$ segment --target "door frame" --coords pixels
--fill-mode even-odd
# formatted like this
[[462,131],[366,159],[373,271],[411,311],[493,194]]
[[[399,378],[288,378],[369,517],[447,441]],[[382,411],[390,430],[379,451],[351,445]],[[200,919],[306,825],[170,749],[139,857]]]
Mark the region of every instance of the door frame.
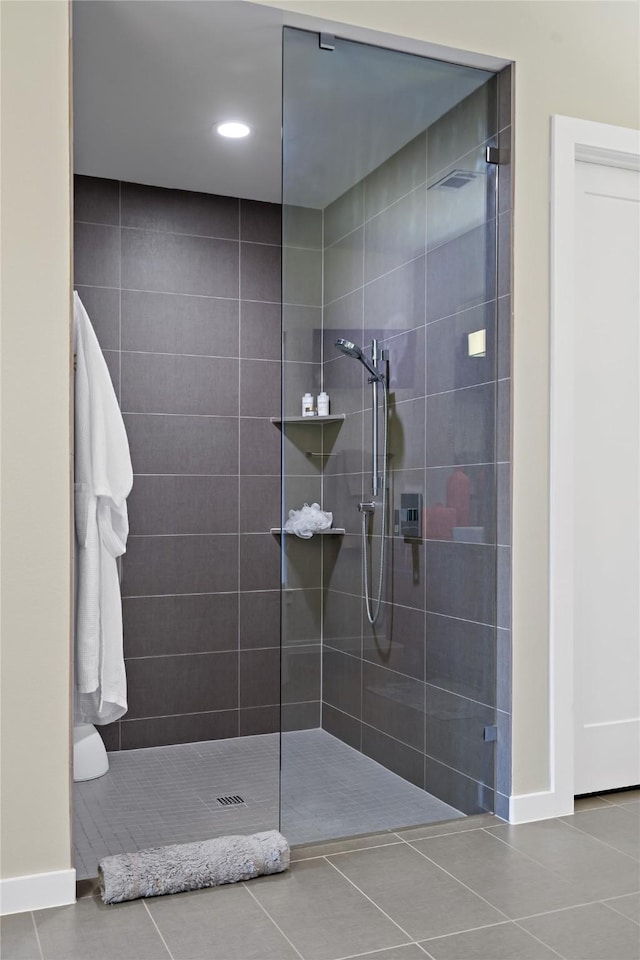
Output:
[[575,196],[576,162],[581,161],[640,171],[640,131],[554,114],[551,131],[551,163],[550,342],[550,471],[549,582],[550,614],[549,625],[550,665],[549,712],[550,750],[549,791],[537,795],[533,819],[572,814],[574,807],[574,630],[572,602],[574,579],[573,530],[574,519],[572,494],[575,483],[573,464],[574,376],[573,342],[576,331],[574,310]]

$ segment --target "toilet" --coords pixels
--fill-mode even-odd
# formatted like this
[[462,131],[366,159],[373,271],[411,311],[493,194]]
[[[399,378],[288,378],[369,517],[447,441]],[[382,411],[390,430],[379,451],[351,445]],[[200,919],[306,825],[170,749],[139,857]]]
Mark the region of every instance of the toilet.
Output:
[[109,768],[108,756],[103,741],[94,725],[90,724],[76,724],[73,729],[73,777],[74,783],[98,778],[106,774]]

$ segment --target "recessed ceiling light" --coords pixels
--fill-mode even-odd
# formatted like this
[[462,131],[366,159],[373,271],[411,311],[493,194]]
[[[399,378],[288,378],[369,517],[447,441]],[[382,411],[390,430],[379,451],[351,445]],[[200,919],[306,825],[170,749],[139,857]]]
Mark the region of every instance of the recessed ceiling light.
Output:
[[226,122],[218,123],[215,127],[216,132],[221,136],[228,138],[243,138],[249,135],[250,131],[250,127],[245,122],[232,121],[234,122]]

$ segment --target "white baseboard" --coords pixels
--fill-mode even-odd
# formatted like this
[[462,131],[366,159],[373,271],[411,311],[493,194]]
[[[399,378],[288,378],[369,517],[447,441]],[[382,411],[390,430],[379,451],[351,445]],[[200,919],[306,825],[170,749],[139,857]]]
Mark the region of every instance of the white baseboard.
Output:
[[0,915],[4,915],[76,903],[76,869],[58,871],[0,879]]
[[572,815],[574,811],[573,796],[564,797],[555,791],[543,791],[534,793],[518,795],[512,795],[509,800],[509,822],[515,824]]

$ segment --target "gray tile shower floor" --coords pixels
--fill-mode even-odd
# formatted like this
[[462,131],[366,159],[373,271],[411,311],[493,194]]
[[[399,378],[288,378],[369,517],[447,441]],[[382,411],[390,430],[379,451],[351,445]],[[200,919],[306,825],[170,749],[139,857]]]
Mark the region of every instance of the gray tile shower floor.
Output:
[[[75,863],[78,879],[97,876],[97,862],[104,856],[154,846],[192,841],[228,834],[279,828],[279,734],[258,736],[110,753],[110,770],[103,778],[74,785],[74,809]],[[282,831],[292,845],[462,817],[458,811],[428,794],[323,731],[319,729],[282,734]],[[241,795],[244,804],[220,806],[217,797]]]
[[110,906],[91,896],[71,906],[4,917],[1,923],[3,960],[290,960],[422,960],[552,960],[640,960],[640,790],[577,802],[575,816],[514,826],[487,815],[457,819],[428,826],[294,849],[290,871],[240,884]]

